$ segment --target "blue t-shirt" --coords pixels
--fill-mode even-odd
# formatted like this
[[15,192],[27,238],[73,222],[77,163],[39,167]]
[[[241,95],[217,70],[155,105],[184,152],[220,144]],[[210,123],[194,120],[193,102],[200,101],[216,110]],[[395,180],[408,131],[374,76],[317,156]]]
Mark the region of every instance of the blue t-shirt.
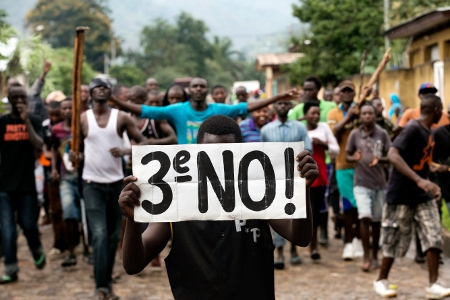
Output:
[[239,115],[244,115],[248,114],[247,103],[241,103],[234,105],[220,104],[214,103],[208,104],[207,108],[203,111],[197,111],[192,108],[189,101],[184,102],[162,107],[158,107],[142,105],[141,118],[149,118],[157,120],[167,120],[172,124],[173,124],[177,133],[178,144],[195,144],[197,139],[198,130],[203,121],[212,116],[217,115],[224,115],[230,117],[235,117]]

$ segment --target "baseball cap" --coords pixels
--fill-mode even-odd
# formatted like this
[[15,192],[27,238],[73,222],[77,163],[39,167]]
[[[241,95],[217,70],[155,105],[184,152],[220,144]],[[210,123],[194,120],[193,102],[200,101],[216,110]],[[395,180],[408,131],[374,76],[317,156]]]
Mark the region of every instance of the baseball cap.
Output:
[[90,94],[92,95],[92,92],[94,88],[102,86],[106,88],[111,90],[112,87],[111,84],[108,79],[101,77],[96,77],[98,78],[94,78],[89,85]]
[[425,90],[426,90],[430,93],[434,93],[433,94],[437,93],[438,90],[437,89],[434,85],[428,82],[426,82],[421,84],[419,89],[418,94],[420,94]]
[[348,88],[352,90],[353,91],[355,91],[355,87],[352,81],[348,80],[343,80],[345,81],[340,82],[339,86],[338,86],[340,90],[341,91],[346,88]]

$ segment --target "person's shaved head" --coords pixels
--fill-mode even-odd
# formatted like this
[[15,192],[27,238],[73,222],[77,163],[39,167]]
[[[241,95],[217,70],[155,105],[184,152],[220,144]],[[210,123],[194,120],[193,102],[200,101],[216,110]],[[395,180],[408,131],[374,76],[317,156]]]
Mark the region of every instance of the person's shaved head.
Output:
[[433,117],[433,124],[438,123],[442,115],[443,106],[442,103],[441,98],[433,94],[427,94],[422,97],[421,101],[420,106],[421,115],[426,117],[432,115]]
[[133,103],[138,104],[143,104],[146,102],[147,98],[147,91],[144,87],[137,85],[135,85],[129,89],[127,96],[127,100]]

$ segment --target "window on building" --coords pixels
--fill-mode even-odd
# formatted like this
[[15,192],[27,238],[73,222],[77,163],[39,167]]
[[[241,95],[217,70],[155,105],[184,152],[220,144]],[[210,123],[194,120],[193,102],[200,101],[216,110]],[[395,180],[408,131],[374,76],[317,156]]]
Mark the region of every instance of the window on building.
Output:
[[427,47],[426,46],[425,53],[425,60],[428,61],[436,61],[440,60],[439,48],[437,44],[435,44]]

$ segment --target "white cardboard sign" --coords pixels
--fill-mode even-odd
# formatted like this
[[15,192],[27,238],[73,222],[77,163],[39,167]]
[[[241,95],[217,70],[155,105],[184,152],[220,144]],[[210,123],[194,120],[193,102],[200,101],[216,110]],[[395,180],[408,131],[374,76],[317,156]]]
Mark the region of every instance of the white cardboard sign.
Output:
[[132,146],[133,173],[138,179],[136,183],[141,191],[140,206],[135,208],[135,222],[173,222],[191,220],[234,220],[257,219],[290,219],[306,217],[305,180],[299,177],[295,158],[303,149],[303,141],[293,143],[243,143],[201,144],[158,146]]

